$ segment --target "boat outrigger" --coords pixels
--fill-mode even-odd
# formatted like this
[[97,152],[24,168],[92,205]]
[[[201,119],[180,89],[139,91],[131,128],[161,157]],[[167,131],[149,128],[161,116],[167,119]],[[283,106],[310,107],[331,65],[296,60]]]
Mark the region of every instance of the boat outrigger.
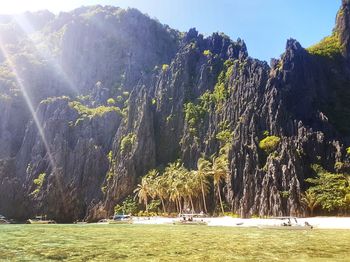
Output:
[[259,226],[259,228],[266,229],[279,229],[298,230],[308,230],[313,229],[313,226],[311,225],[306,221],[302,224],[299,223],[296,217],[277,217],[273,219],[281,220],[281,223],[280,223],[273,225],[263,225]]
[[45,217],[41,216],[37,216],[33,219],[28,219],[28,222],[31,224],[55,224],[57,223],[53,220],[48,220],[43,218]]
[[202,219],[204,218],[204,214],[179,214],[180,219],[173,222],[174,225],[209,225]]

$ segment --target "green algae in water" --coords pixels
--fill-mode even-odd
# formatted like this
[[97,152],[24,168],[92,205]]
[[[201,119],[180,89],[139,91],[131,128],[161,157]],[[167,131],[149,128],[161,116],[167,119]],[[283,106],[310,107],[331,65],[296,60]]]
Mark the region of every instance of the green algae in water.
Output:
[[0,261],[349,261],[350,253],[350,230],[322,230],[300,231],[274,230],[247,228],[214,227],[198,226],[127,225],[0,225]]

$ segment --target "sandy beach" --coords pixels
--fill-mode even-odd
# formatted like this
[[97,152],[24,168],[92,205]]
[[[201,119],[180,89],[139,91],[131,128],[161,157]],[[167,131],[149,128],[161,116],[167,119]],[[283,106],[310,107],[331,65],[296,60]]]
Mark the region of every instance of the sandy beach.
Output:
[[[240,227],[256,227],[268,225],[280,225],[282,220],[272,219],[255,219],[257,218],[250,219],[234,218],[227,216],[224,217],[213,217],[203,218],[203,220],[207,222],[209,226],[217,226]],[[307,222],[317,229],[350,229],[350,217],[313,217],[309,218],[297,218],[299,224],[303,224]],[[179,218],[152,217],[149,218],[137,217],[133,219],[133,224],[171,224]]]

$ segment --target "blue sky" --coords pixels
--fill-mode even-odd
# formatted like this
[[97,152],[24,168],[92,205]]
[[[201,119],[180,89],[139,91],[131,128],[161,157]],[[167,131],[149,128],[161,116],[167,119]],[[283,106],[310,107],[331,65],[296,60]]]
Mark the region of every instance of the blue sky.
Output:
[[178,30],[185,31],[192,27],[196,27],[198,31],[206,35],[219,31],[228,35],[233,39],[242,38],[246,42],[250,56],[269,61],[271,57],[278,57],[284,50],[286,40],[291,37],[296,39],[305,47],[312,45],[330,33],[334,25],[336,13],[340,5],[341,0],[222,0],[106,0],[63,0],[59,1],[53,0],[33,0],[29,1],[17,0],[1,1],[0,6],[1,13],[16,13],[28,10],[48,9],[53,12],[57,13],[62,10],[67,11],[83,5],[106,4],[124,7],[134,7],[166,24]]

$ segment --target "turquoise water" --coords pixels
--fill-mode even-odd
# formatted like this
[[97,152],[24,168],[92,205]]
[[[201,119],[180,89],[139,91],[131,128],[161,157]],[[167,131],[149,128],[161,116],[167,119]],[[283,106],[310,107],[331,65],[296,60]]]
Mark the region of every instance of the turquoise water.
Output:
[[223,227],[158,225],[94,225],[0,225],[0,261],[7,261],[350,261],[350,230],[323,230],[297,231]]

